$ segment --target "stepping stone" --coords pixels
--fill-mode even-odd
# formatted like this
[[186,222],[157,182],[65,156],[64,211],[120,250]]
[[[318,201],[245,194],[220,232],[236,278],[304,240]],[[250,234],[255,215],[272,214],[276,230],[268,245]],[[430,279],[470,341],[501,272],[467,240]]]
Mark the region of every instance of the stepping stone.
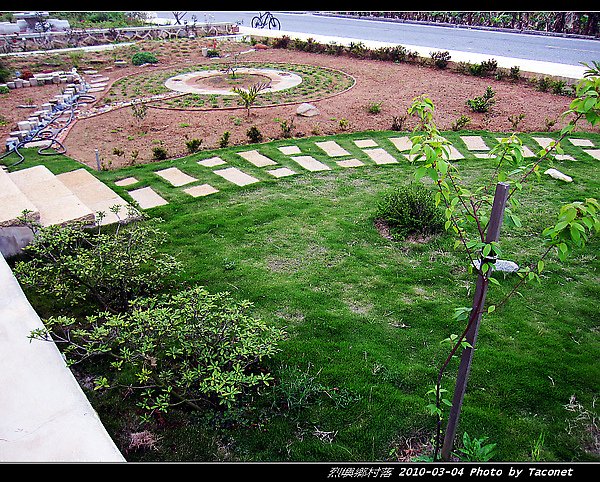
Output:
[[159,206],[168,204],[168,202],[158,194],[150,187],[145,187],[139,189],[128,191],[128,193],[139,205],[143,209],[147,209]]
[[356,159],[350,159],[348,160],[336,161],[337,164],[341,167],[348,168],[355,167],[364,166],[364,163]]
[[273,176],[278,178],[283,177],[294,175],[297,173],[288,168],[280,168],[278,169],[270,170],[266,171]]
[[374,147],[378,147],[377,143],[371,139],[365,139],[361,140],[355,140],[354,143],[358,146],[356,147],[365,148]]
[[166,180],[174,186],[177,187],[197,181],[197,179],[184,173],[176,167],[173,167],[158,171],[154,173]]
[[213,157],[211,158],[205,159],[197,162],[199,163],[197,164],[207,167],[212,167],[220,165],[227,163],[219,157]]
[[532,139],[536,141],[543,149],[548,148],[551,142],[555,142],[555,139],[550,138],[546,137],[532,137]]
[[409,137],[408,136],[405,136],[401,137],[397,137],[389,138],[389,139],[395,146],[399,151],[404,151],[413,149],[412,148],[412,143]]
[[594,146],[593,142],[587,139],[581,139],[572,138],[568,140],[575,146],[586,147],[594,147]]
[[15,225],[18,217],[22,215],[23,210],[31,210],[30,217],[38,222],[40,218],[40,214],[37,208],[19,188],[14,183],[7,172],[0,168],[0,227]]
[[101,92],[105,90],[104,88],[91,88],[87,91],[90,93],[92,93]]
[[396,163],[399,161],[382,148],[378,148],[376,149],[366,149],[362,150],[378,165],[385,164]]
[[574,161],[575,160],[572,156],[564,154],[555,154],[554,157],[558,160],[570,160]]
[[189,188],[183,189],[184,192],[194,197],[206,196],[220,191],[208,184],[201,184],[203,185],[194,186]]
[[323,142],[316,142],[315,144],[325,152],[328,156],[332,157],[336,157],[341,156],[350,155],[350,153],[344,149],[338,144],[334,141],[325,141]]
[[257,167],[264,167],[270,165],[277,165],[277,163],[271,159],[263,155],[255,150],[250,150],[252,151],[238,152],[237,154]]
[[445,147],[448,147],[450,152],[449,156],[449,160],[455,160],[464,159],[464,155],[453,146],[449,145]]
[[[83,168],[57,175],[57,178],[66,186],[95,214],[99,212],[103,212],[104,216],[100,221],[101,225],[111,224],[128,218],[128,203],[87,170]],[[111,207],[117,205],[122,207],[118,215],[111,211]],[[96,214],[96,221],[100,220]]]
[[495,155],[488,153],[474,153],[474,155],[476,158],[485,159],[492,159],[496,157]]
[[239,186],[243,186],[254,183],[259,182],[259,180],[247,174],[236,168],[231,167],[219,170],[213,171],[214,173],[235,184]]
[[139,181],[134,177],[129,177],[117,181],[116,180],[115,185],[122,187],[137,183]]
[[486,144],[481,136],[460,136],[461,139],[465,144],[468,150],[473,151],[478,151],[489,150],[489,148]]
[[88,207],[56,176],[44,166],[41,165],[8,174],[12,181],[35,206],[40,213],[40,222],[43,226],[60,225],[75,221],[87,221],[92,222],[96,219],[94,212]]
[[301,154],[301,151],[299,147],[295,146],[282,146],[277,148],[284,154],[288,155],[297,154]]
[[332,169],[328,166],[315,159],[311,156],[297,156],[291,158],[303,168],[313,172],[315,171],[330,170]]
[[600,160],[600,149],[584,149],[584,152],[593,157],[596,159]]

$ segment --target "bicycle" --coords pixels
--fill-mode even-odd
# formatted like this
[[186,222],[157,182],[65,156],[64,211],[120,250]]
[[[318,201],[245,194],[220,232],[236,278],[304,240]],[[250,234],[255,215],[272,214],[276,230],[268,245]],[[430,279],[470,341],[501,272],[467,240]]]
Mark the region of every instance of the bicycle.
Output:
[[270,29],[275,29],[280,30],[281,28],[280,21],[269,12],[265,12],[262,14],[259,12],[258,16],[254,16],[251,21],[251,28],[263,28],[267,27]]

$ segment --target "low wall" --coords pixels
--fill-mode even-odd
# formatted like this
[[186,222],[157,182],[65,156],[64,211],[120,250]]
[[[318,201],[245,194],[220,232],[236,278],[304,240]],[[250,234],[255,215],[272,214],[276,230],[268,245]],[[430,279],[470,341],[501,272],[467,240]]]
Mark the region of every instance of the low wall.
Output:
[[54,343],[28,339],[32,330],[42,328],[43,324],[25,296],[4,257],[0,256],[0,368],[0,414],[0,462],[125,462],[124,458],[106,431],[97,414],[81,389]]
[[168,39],[228,35],[238,34],[239,26],[234,23],[211,23],[205,24],[199,23],[197,24],[152,26],[103,29],[76,29],[65,31],[38,33],[18,33],[6,35],[0,35],[0,53],[12,53],[99,45],[117,42],[129,42],[148,39]]

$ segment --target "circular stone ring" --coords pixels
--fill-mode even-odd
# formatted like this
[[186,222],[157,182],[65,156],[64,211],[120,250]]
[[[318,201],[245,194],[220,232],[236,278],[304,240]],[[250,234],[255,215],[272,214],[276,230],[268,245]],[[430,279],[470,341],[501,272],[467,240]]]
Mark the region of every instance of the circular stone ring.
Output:
[[[165,86],[171,90],[184,93],[227,95],[236,95],[229,86],[220,88],[212,87],[204,87],[199,84],[205,79],[218,76],[231,75],[222,70],[208,70],[206,71],[196,71],[178,75],[170,78],[165,82]],[[239,68],[234,70],[236,74],[250,74],[265,77],[270,81],[270,87],[261,92],[275,92],[297,86],[302,82],[302,78],[298,74],[273,69],[255,68]]]

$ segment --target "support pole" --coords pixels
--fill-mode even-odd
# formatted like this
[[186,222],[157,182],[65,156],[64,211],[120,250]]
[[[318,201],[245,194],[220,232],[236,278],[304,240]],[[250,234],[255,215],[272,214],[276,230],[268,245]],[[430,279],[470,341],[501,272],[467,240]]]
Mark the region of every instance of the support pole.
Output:
[[[469,319],[470,328],[465,337],[465,341],[472,345],[463,350],[459,367],[456,384],[441,453],[443,461],[448,461],[452,450],[463,400],[466,388],[479,327],[485,303],[489,281],[481,272],[478,275],[472,310]],[[509,184],[501,182],[497,184],[485,241],[487,243],[498,241],[504,214],[505,205],[509,194]],[[484,262],[482,258],[480,265],[480,270]]]

